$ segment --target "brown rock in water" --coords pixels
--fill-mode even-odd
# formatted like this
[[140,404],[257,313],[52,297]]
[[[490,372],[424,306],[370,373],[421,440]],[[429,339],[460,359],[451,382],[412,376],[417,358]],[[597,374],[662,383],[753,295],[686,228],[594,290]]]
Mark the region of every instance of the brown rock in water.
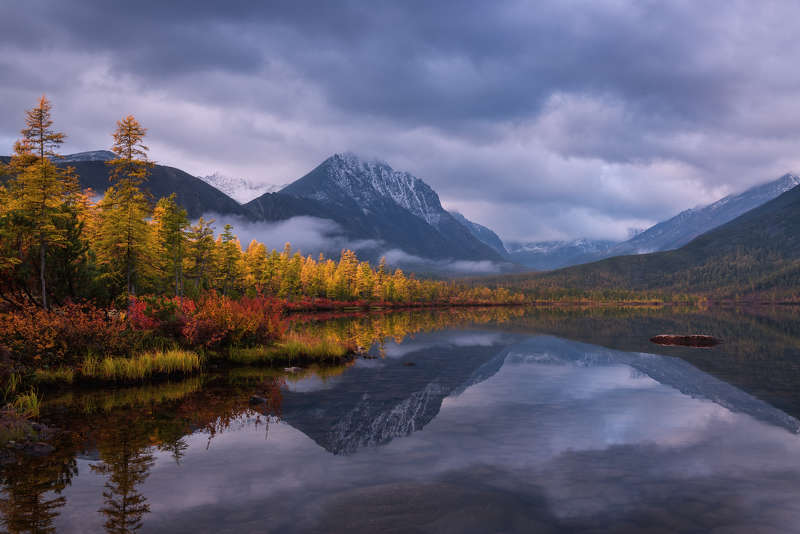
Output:
[[656,344],[668,346],[681,346],[706,348],[715,346],[722,341],[712,336],[704,335],[683,335],[663,334],[651,338],[650,341]]

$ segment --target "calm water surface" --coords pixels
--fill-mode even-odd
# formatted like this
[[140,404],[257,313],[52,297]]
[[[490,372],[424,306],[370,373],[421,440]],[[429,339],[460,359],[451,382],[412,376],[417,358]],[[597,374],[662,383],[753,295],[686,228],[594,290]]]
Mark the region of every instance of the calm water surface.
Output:
[[[72,431],[49,458],[19,457],[17,464],[3,467],[2,515],[6,531],[107,532],[624,532],[800,532],[800,337],[800,325],[793,310],[682,312],[658,310],[547,311],[492,311],[455,314],[397,314],[305,326],[376,342],[369,356],[337,368],[309,369],[293,374],[255,368],[219,370],[183,381],[110,391],[69,391],[48,393],[42,421]],[[726,343],[714,349],[661,348],[646,341],[654,334],[696,332],[722,336]],[[252,394],[265,398],[265,403],[250,403]]]

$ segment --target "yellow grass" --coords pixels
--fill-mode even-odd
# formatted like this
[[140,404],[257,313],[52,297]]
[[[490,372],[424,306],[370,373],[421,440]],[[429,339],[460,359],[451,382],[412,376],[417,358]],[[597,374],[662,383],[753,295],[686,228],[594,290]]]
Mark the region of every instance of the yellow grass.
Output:
[[339,361],[347,356],[351,352],[350,348],[328,337],[316,338],[294,334],[289,334],[286,338],[271,346],[261,346],[244,348],[234,347],[229,350],[229,357],[232,362],[248,364],[290,363],[302,361],[329,362]]
[[159,352],[148,352],[130,358],[120,357],[106,357],[102,359],[90,356],[85,359],[81,370],[81,377],[107,381],[140,381],[159,375],[187,374],[198,370],[201,366],[201,358],[194,352],[176,349]]

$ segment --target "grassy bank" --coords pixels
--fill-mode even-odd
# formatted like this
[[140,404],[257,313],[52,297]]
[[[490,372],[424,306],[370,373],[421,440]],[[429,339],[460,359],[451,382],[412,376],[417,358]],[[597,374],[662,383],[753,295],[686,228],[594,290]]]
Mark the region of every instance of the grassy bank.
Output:
[[271,346],[237,347],[229,349],[228,358],[231,362],[239,364],[287,364],[310,363],[335,363],[340,362],[349,356],[354,349],[331,339],[326,337],[319,339],[297,334],[289,334],[282,340]]
[[27,380],[15,375],[14,381],[31,382],[39,386],[53,386],[77,383],[106,383],[129,384],[173,377],[187,376],[201,371],[207,359],[211,359],[218,364],[249,365],[289,365],[319,363],[324,364],[340,363],[348,358],[355,350],[351,347],[328,337],[316,338],[312,336],[290,333],[280,340],[270,345],[236,346],[217,351],[203,351],[202,355],[193,351],[176,348],[159,351],[150,351],[129,357],[121,356],[98,357],[93,355],[86,356],[83,361],[71,367],[62,365],[56,367],[35,369]]

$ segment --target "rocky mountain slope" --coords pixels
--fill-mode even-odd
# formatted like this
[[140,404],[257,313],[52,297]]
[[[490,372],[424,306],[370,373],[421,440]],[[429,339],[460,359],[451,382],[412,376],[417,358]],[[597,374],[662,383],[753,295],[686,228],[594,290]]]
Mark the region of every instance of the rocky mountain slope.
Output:
[[471,232],[473,236],[496,251],[502,256],[506,257],[509,254],[501,239],[496,233],[486,226],[474,222],[468,219],[457,211],[448,211],[451,215]]

